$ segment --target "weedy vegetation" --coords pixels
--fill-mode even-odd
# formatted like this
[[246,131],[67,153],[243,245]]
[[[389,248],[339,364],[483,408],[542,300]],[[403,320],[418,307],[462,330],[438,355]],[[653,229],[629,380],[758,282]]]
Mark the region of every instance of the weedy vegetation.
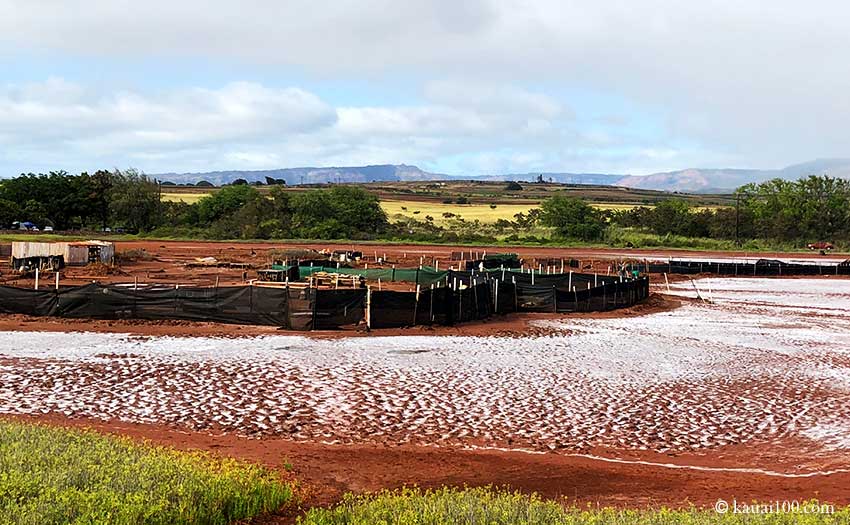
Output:
[[835,525],[849,523],[850,509],[838,509],[832,514],[812,514],[794,513],[761,515],[728,513],[720,514],[712,510],[691,509],[677,510],[666,509],[650,510],[637,510],[588,507],[565,507],[556,502],[544,500],[536,496],[486,488],[460,489],[443,488],[438,490],[405,489],[368,496],[347,496],[337,507],[330,509],[311,509],[299,523],[303,525],[491,525],[756,525]]
[[229,523],[279,509],[293,498],[291,487],[271,471],[258,466],[197,452],[180,452],[172,449],[137,443],[128,438],[104,436],[91,431],[72,430],[0,420],[0,525],[95,524],[205,524],[216,525]]

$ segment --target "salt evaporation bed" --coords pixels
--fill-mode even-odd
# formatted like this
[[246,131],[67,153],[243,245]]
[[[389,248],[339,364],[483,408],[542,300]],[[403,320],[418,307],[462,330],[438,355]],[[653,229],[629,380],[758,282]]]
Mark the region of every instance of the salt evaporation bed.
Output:
[[[598,446],[661,452],[701,451],[726,445],[778,443],[790,439],[805,440],[826,451],[847,450],[850,418],[850,283],[845,281],[754,279],[711,279],[713,305],[691,304],[669,312],[623,318],[596,319],[585,317],[538,322],[564,334],[538,338],[396,337],[315,340],[294,335],[237,339],[140,337],[111,334],[0,332],[0,413],[38,414],[47,413],[174,425],[197,429],[345,443],[360,442],[477,445],[530,449],[579,451]],[[674,293],[694,295],[690,282],[674,285]],[[707,282],[697,282],[707,292]]]

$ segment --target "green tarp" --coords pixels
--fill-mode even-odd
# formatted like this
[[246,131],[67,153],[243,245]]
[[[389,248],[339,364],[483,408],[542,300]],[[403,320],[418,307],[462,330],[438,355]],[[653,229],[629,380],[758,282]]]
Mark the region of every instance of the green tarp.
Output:
[[348,275],[355,275],[362,276],[368,280],[373,281],[381,280],[385,282],[411,282],[426,286],[437,283],[445,279],[448,274],[448,271],[438,271],[428,267],[424,267],[420,269],[366,269],[344,268],[309,266],[300,266],[299,273],[302,279],[316,272],[327,272]]

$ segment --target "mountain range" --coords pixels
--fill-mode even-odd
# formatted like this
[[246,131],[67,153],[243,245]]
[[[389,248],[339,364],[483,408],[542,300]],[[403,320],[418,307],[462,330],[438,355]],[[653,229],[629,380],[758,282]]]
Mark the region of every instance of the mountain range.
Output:
[[283,180],[287,185],[308,184],[399,181],[450,180],[530,181],[542,176],[544,180],[568,184],[605,185],[676,192],[703,193],[717,193],[728,192],[747,183],[760,182],[774,178],[793,180],[804,176],[826,174],[837,177],[850,178],[850,158],[820,159],[772,170],[722,168],[718,169],[693,168],[645,175],[549,172],[515,173],[462,176],[427,172],[413,165],[375,165],[356,167],[308,167],[265,170],[239,170],[187,173],[166,173],[151,175],[157,179],[178,184],[194,184],[203,180],[216,185],[228,184],[237,179],[243,179],[249,182],[264,181],[268,178]]

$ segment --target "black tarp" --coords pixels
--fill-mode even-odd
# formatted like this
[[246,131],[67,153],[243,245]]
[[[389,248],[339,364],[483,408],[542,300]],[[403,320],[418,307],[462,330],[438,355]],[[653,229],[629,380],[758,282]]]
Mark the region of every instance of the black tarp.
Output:
[[450,272],[447,281],[449,285],[420,292],[418,304],[415,292],[373,291],[371,302],[371,326],[375,328],[399,327],[429,324],[450,324],[486,318],[493,315],[515,312],[549,312],[604,311],[633,305],[649,296],[649,277],[622,280],[618,277],[580,274],[535,275],[533,285],[530,273],[507,272],[500,272]]
[[373,328],[382,328],[437,324],[442,325],[451,325],[455,323],[487,318],[493,314],[491,282],[483,280],[470,287],[458,285],[458,290],[443,286],[420,291],[417,298],[417,292],[383,291],[371,291],[370,322]]
[[672,260],[665,263],[635,264],[628,268],[653,273],[663,273],[692,275],[705,273],[710,274],[733,276],[778,276],[831,275],[850,275],[850,266],[839,264],[812,264],[792,263],[776,260],[761,259],[753,263],[698,261],[680,261]]
[[143,286],[137,288],[133,286],[92,284],[86,286],[60,289],[57,295],[57,305],[54,315],[65,317],[113,319],[140,319],[157,320],[176,319],[241,324],[251,324],[287,326],[287,293],[285,289],[248,286],[203,288],[171,286]]
[[[271,325],[294,330],[332,329],[364,322],[367,290],[319,290],[311,288],[245,286],[204,288],[163,285],[90,285],[39,290],[0,286],[0,313],[102,319],[192,320],[226,323]],[[582,274],[536,275],[531,285],[531,275],[515,272],[452,272],[447,279],[449,286],[434,286],[417,292],[371,291],[371,326],[377,328],[435,324],[445,325],[487,318],[495,313],[599,311],[632,305],[649,296],[649,278],[621,281],[613,277]]]
[[77,318],[166,320],[170,319],[240,324],[272,325],[297,330],[330,329],[363,321],[365,290],[324,290],[250,286],[202,288],[196,287],[113,285],[90,284],[78,287],[63,287],[59,289],[37,290],[0,286],[0,313]]
[[320,330],[338,328],[342,326],[357,324],[364,320],[365,314],[366,289],[350,289],[348,290],[319,290],[317,294],[316,307],[316,314],[314,318],[314,329]]

